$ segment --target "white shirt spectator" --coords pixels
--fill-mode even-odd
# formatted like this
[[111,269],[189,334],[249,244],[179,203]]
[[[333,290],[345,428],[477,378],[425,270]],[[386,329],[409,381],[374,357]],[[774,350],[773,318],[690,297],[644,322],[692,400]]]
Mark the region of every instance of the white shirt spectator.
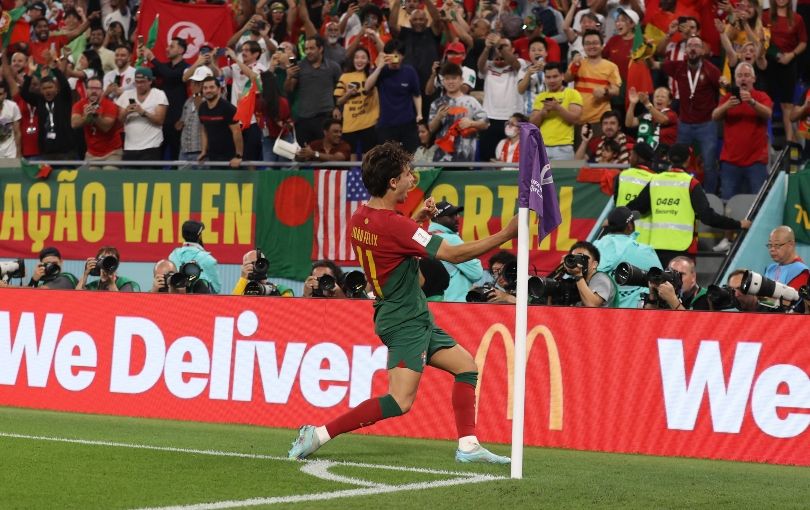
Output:
[[[270,59],[272,55],[272,52],[268,51],[267,44],[264,38],[253,39],[248,33],[244,33],[240,38],[235,46],[237,48],[241,48],[244,43],[250,40],[255,40],[259,45],[262,51],[258,61],[268,69],[270,66]],[[237,52],[237,56],[241,62],[242,58],[241,52]]]
[[[159,147],[163,141],[163,132],[162,127],[154,124],[136,113],[130,113],[124,125],[125,138],[124,143],[124,150],[141,150]],[[137,101],[144,110],[150,114],[154,114],[158,105],[168,106],[168,98],[162,89],[152,88],[143,102],[137,100],[137,91],[133,89],[125,92],[115,101],[118,106],[125,109],[130,103],[130,99]]]
[[103,86],[105,90],[111,84],[117,82],[120,76],[122,76],[118,85],[123,92],[135,89],[135,68],[129,65],[122,73],[117,69],[105,73],[103,80]]
[[[237,105],[239,99],[243,94],[245,87],[248,82],[248,77],[243,74],[239,65],[234,63],[229,66],[222,69],[225,80],[232,77],[231,102],[232,104]],[[260,60],[249,66],[257,75],[268,70],[268,69]]]
[[131,11],[128,10],[127,16],[122,14],[118,8],[104,17],[103,22],[103,26],[106,32],[109,28],[110,24],[114,21],[120,22],[124,30],[124,34],[129,34],[131,22]]
[[495,67],[491,61],[487,61],[487,73],[478,75],[484,80],[484,97],[483,106],[488,118],[494,120],[508,120],[515,112],[524,112],[523,96],[517,92],[518,76],[521,70],[525,70],[528,64],[525,60],[518,58],[520,69],[516,71],[509,66]]
[[0,110],[0,158],[17,158],[17,150],[14,134],[13,123],[21,120],[21,113],[17,104],[13,101],[7,99],[2,102],[2,110]]

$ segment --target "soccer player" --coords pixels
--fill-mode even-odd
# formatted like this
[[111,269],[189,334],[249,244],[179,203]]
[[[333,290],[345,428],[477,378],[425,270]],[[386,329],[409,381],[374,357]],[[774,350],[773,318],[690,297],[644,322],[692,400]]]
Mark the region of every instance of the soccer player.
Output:
[[489,237],[455,246],[421,228],[420,224],[436,214],[436,206],[431,196],[413,219],[398,214],[394,207],[406,200],[408,192],[415,184],[410,154],[394,142],[387,142],[366,152],[362,165],[362,179],[371,196],[368,204],[359,207],[351,219],[351,240],[367,279],[373,286],[377,299],[374,306],[375,331],[388,348],[387,366],[389,379],[388,394],[367,400],[355,408],[322,426],[304,425],[288,454],[289,458],[304,459],[335,436],[408,412],[414,402],[422,373],[426,365],[441,369],[455,377],[452,393],[452,401],[459,441],[455,459],[460,462],[510,463],[509,457],[495,455],[479,445],[475,432],[475,391],[478,373],[474,358],[446,333],[434,324],[418,281],[418,258],[429,257],[457,264],[482,255],[517,237],[516,217],[502,230]]

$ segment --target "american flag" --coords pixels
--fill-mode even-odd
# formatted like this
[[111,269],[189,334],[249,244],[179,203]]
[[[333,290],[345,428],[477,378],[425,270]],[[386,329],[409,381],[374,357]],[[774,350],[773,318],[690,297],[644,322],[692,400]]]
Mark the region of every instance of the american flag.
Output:
[[348,228],[352,214],[363,201],[367,201],[371,197],[363,185],[360,168],[354,168],[350,170],[317,170],[315,178],[318,210],[315,216],[315,237],[313,245],[313,258],[318,259],[330,259],[338,263],[356,261],[356,256],[350,244]]

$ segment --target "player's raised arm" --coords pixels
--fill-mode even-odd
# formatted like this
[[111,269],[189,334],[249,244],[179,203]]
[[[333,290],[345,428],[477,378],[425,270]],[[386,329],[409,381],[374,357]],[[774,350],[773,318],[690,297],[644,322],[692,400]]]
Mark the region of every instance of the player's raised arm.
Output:
[[457,264],[476,258],[484,254],[517,237],[518,231],[518,227],[517,216],[513,216],[509,223],[502,230],[488,237],[474,241],[456,245],[452,245],[445,241],[442,242],[436,254],[437,259]]

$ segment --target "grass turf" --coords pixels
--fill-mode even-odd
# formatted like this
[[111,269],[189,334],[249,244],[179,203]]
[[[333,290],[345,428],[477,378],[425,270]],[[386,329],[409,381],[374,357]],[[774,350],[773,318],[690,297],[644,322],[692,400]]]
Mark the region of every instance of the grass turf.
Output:
[[[431,507],[438,510],[456,508],[582,508],[586,507],[645,508],[807,508],[810,500],[810,468],[529,448],[525,449],[524,480],[500,480],[481,483],[339,499],[273,505],[268,508],[362,509]],[[358,488],[340,481],[324,480],[299,471],[305,463],[259,458],[246,458],[0,437],[0,508],[121,508],[152,507],[321,493]],[[213,450],[284,457],[296,431],[281,429],[71,414],[0,407],[0,433],[113,442],[188,449]],[[326,446],[314,456],[319,459],[509,476],[509,466],[464,465],[453,462],[454,443],[373,436],[345,435]],[[448,480],[454,476],[349,466],[335,466],[331,473],[392,485]],[[500,454],[508,454],[508,446],[496,445],[490,449]]]

